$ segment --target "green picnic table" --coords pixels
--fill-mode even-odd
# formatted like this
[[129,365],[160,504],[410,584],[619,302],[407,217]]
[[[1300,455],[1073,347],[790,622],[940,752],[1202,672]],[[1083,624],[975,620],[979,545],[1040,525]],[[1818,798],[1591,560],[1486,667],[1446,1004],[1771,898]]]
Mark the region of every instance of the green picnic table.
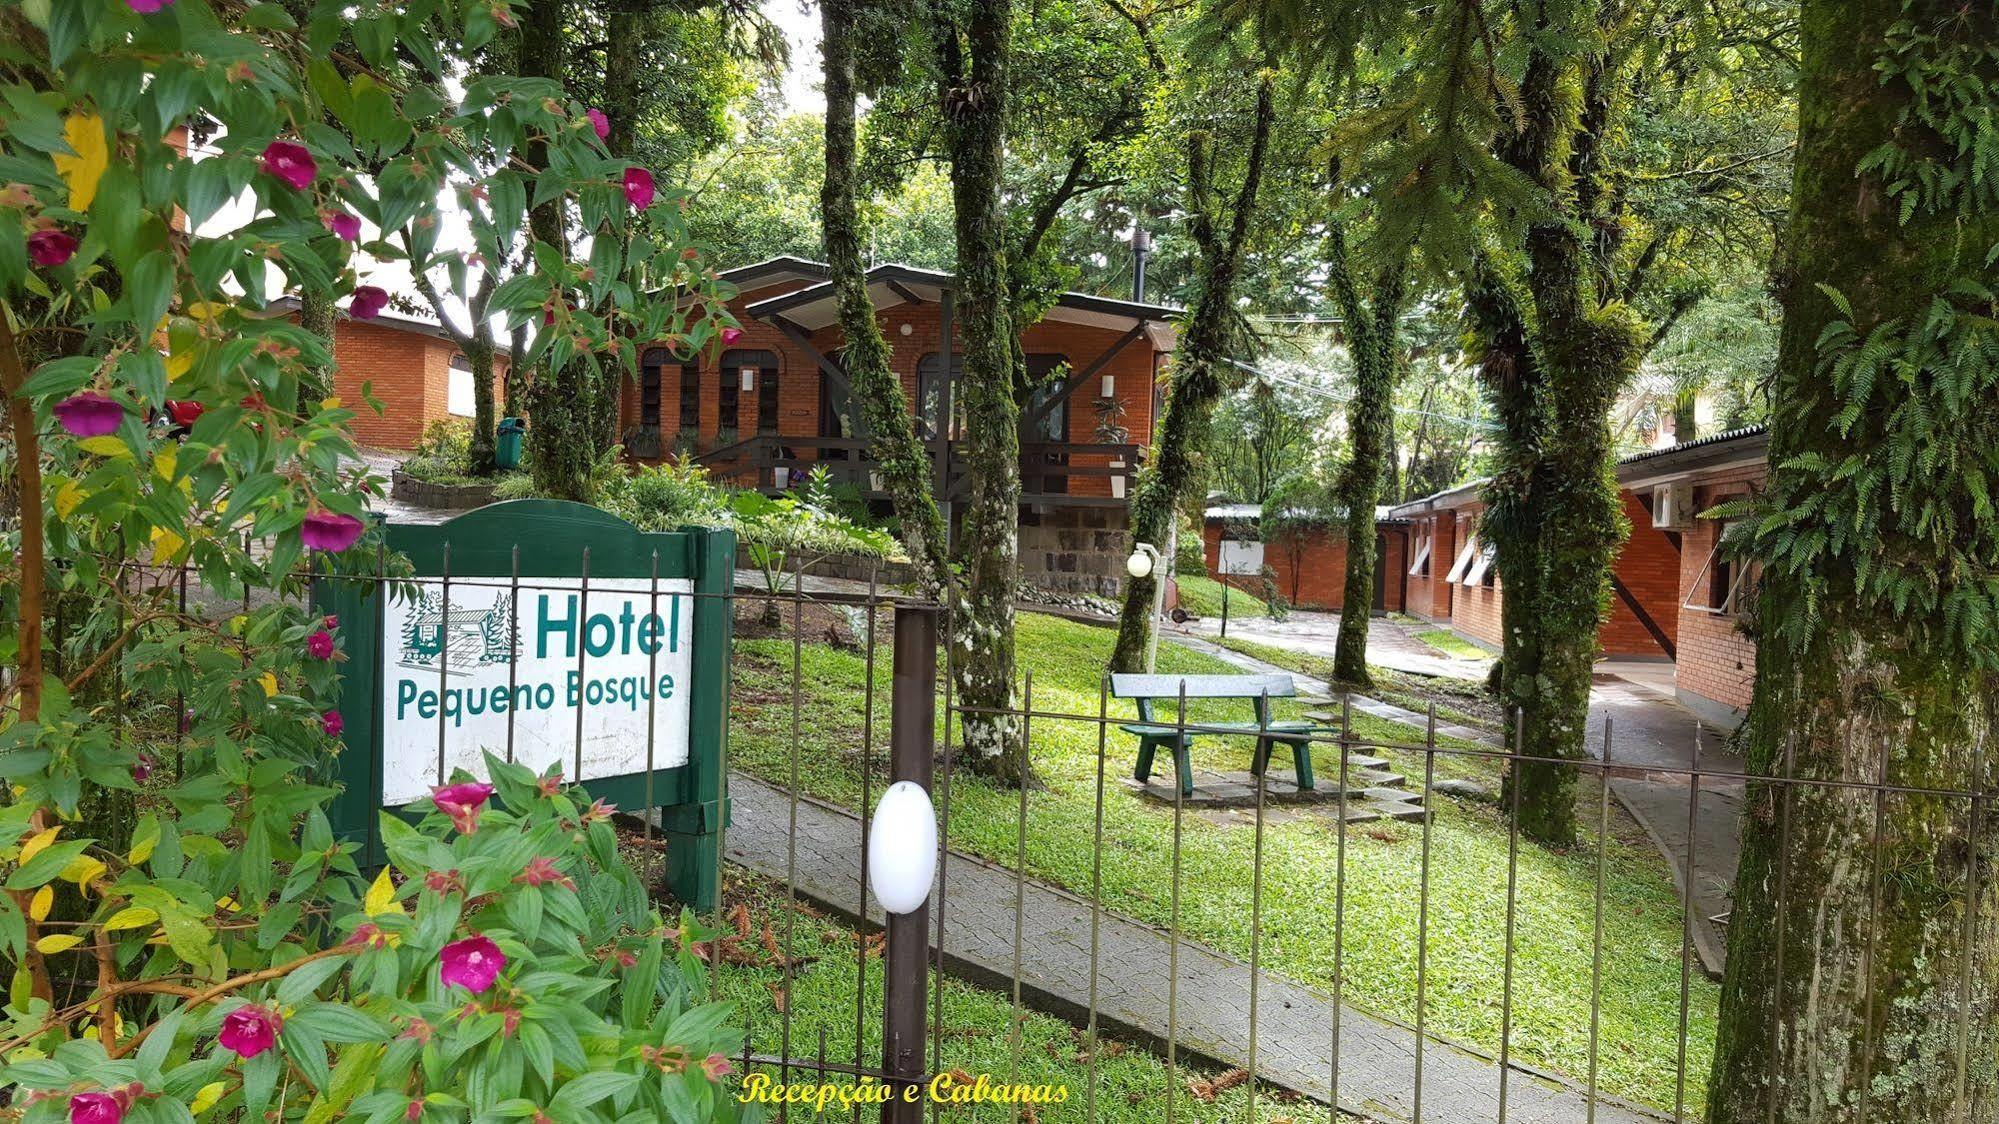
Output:
[[[1258,739],[1252,769],[1258,775],[1265,773],[1273,747],[1281,743],[1291,748],[1298,789],[1310,791],[1315,787],[1311,758],[1311,739],[1331,729],[1308,721],[1272,721],[1269,700],[1297,696],[1295,683],[1289,674],[1205,674],[1199,675],[1113,674],[1110,694],[1135,701],[1139,721],[1121,724],[1119,729],[1139,737],[1139,753],[1133,775],[1141,784],[1149,781],[1156,753],[1162,748],[1171,752],[1182,796],[1192,795],[1191,747],[1196,736],[1230,734],[1253,735]],[[1212,722],[1163,722],[1155,711],[1158,704],[1200,699],[1250,701],[1254,722]]]

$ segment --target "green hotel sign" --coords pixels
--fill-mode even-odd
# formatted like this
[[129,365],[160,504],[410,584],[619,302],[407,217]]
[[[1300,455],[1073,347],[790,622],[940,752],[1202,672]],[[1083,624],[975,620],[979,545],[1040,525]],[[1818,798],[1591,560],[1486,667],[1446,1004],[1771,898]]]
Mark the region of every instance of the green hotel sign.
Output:
[[377,810],[405,806],[461,770],[481,778],[486,751],[542,771],[552,768],[626,810],[661,809],[671,889],[703,909],[714,904],[720,831],[726,815],[723,769],[735,542],[731,531],[701,528],[647,534],[589,505],[531,500],[491,505],[438,525],[389,525],[385,547],[408,557],[416,573],[408,579],[326,577],[318,582],[318,601],[348,624],[349,650],[340,706],[345,728],[335,826],[380,862]]

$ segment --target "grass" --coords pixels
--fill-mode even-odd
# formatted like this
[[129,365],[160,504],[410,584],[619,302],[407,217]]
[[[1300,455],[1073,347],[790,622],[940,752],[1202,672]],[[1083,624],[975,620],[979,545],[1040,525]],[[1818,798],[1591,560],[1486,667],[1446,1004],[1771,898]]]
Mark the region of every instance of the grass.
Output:
[[[1212,577],[1182,574],[1178,576],[1179,604],[1189,613],[1199,617],[1220,619],[1223,607],[1223,584]],[[1228,607],[1231,617],[1270,616],[1269,607],[1264,601],[1232,585],[1228,591]]]
[[[750,937],[734,941],[736,950],[718,976],[718,993],[751,1017],[748,1028],[752,1053],[854,1064],[858,1029],[863,1065],[879,1060],[884,987],[879,942],[864,939],[853,928],[786,899],[780,883],[744,875],[731,881],[726,897],[744,907],[731,918]],[[1094,1088],[1095,1119],[1115,1124],[1158,1121],[1169,1089],[1175,1101],[1175,1117],[1196,1124],[1232,1124],[1250,1119],[1248,1087],[1242,1084],[1204,1100],[1189,1091],[1217,1077],[1213,1068],[1183,1064],[1171,1069],[1159,1054],[1100,1036],[1093,1061],[1088,1034],[1065,1021],[1013,1007],[1008,996],[946,977],[941,982],[942,1032],[934,1070],[988,1075],[993,1081],[1067,1087],[1068,1101],[1039,1109],[1043,1121],[1084,1119],[1086,1090]],[[1015,1120],[1011,1106],[989,1104],[954,1108],[945,1117],[958,1122]],[[783,991],[786,938],[794,967],[789,994],[790,1033],[787,1047],[783,1020],[772,1012]],[[1259,1091],[1259,1117],[1266,1122],[1289,1113],[1271,1103],[1289,1096],[1266,1086]],[[775,1067],[753,1067],[769,1073],[774,1081],[818,1083],[816,1069],[779,1074]],[[830,1070],[823,1079],[842,1086],[855,1078]],[[847,1120],[850,1114],[832,1108],[825,1119]],[[864,974],[865,988],[857,997],[856,986]],[[876,1110],[867,1109],[860,1118],[872,1120]]]
[[[1481,683],[1469,680],[1412,675],[1377,665],[1369,665],[1373,685],[1363,689],[1368,696],[1423,714],[1434,703],[1438,721],[1488,730],[1496,736],[1501,732],[1496,703],[1486,694]],[[1218,644],[1295,673],[1335,683],[1332,658],[1235,637],[1207,639]]]
[[[1427,1024],[1431,1031],[1496,1053],[1500,1041],[1509,832],[1494,808],[1438,798],[1429,841],[1427,943],[1418,939],[1418,903],[1424,882],[1422,827],[1377,823],[1345,831],[1345,918],[1336,918],[1333,889],[1341,832],[1318,817],[1274,818],[1265,827],[1262,875],[1262,963],[1303,982],[1330,990],[1337,941],[1348,1002],[1403,1021],[1414,1021],[1419,943],[1427,945]],[[1678,897],[1657,855],[1641,835],[1614,833],[1604,842],[1605,898],[1598,1083],[1602,1091],[1667,1108],[1674,1103],[1681,973],[1681,918]],[[852,806],[866,759],[879,786],[888,727],[889,670],[885,635],[876,667],[873,756],[863,757],[865,663],[861,655],[814,644],[803,648],[797,678],[805,693],[795,736],[791,724],[792,651],[788,640],[739,643],[733,753],[738,766],[783,781],[795,743],[803,790]],[[1175,877],[1183,888],[1180,931],[1241,958],[1249,955],[1254,832],[1248,824],[1184,816],[1181,867],[1172,865],[1173,812],[1138,800],[1118,783],[1135,758],[1134,740],[1113,730],[1106,746],[1103,905],[1154,924],[1166,925]],[[1596,854],[1594,838],[1569,853],[1520,844],[1511,1047],[1516,1059],[1580,1079],[1589,1072]],[[1024,867],[1033,877],[1088,892],[1099,750],[1097,723],[1036,718],[1032,727],[1033,764],[1046,786],[1030,794]],[[1100,677],[1113,641],[1109,630],[1025,613],[1017,631],[1020,670],[1031,678],[1036,712],[1097,714]],[[1007,863],[1015,862],[1018,797],[959,771],[950,791],[950,846]],[[1687,1096],[1697,1106],[1713,1041],[1717,988],[1695,972],[1690,1001]],[[1435,773],[1495,780],[1491,759],[1451,754],[1460,744],[1443,742]],[[1168,644],[1158,653],[1162,673],[1231,671],[1210,657]],[[1196,749],[1208,765],[1246,768],[1250,746],[1209,740]],[[1414,742],[1420,733],[1394,723],[1356,719],[1363,738]],[[1226,703],[1194,707],[1190,718],[1242,718]],[[1421,755],[1397,758],[1419,784]],[[1583,797],[1594,810],[1597,789],[1586,777]],[[1129,705],[1112,701],[1113,718],[1131,716]]]
[[1446,629],[1430,628],[1413,633],[1413,637],[1450,658],[1462,660],[1483,660],[1491,658],[1492,653]]

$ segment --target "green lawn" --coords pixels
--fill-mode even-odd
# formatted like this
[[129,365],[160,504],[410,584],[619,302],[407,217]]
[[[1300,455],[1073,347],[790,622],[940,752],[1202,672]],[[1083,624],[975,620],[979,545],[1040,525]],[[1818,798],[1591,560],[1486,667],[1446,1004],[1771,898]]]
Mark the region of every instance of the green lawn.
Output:
[[[1331,987],[1336,933],[1343,933],[1345,996],[1352,1003],[1405,1021],[1414,1019],[1423,828],[1403,823],[1347,829],[1345,926],[1336,925],[1333,886],[1341,832],[1317,816],[1274,817],[1266,826],[1263,862],[1262,963],[1305,982]],[[1670,1108],[1675,1096],[1681,924],[1677,895],[1655,851],[1639,836],[1619,839],[1608,840],[1599,1080],[1603,1091]],[[1438,798],[1430,840],[1427,1017],[1431,1030],[1495,1052],[1500,1042],[1508,831],[1495,810]],[[1519,853],[1512,1049],[1519,1060],[1580,1078],[1588,1073],[1595,857],[1594,840],[1569,854],[1522,844]],[[811,793],[852,805],[859,797],[864,664],[859,654],[806,645],[798,674],[806,694],[794,740],[789,700],[792,654],[789,640],[758,640],[739,643],[732,750],[737,765],[780,781],[788,774],[790,746],[801,746],[800,783]],[[1046,787],[1030,794],[1025,866],[1033,876],[1086,892],[1090,884],[1098,737],[1097,723],[1036,718],[1032,726],[1032,760]],[[1108,739],[1103,904],[1157,925],[1171,921],[1173,812],[1133,798],[1118,782],[1135,759],[1134,740],[1113,730]],[[1250,825],[1183,817],[1180,927],[1185,934],[1244,958],[1249,954],[1254,832]],[[1020,671],[1032,677],[1035,711],[1095,715],[1112,632],[1057,618],[1023,613],[1018,632]],[[950,846],[1011,863],[1016,851],[1018,797],[958,771],[951,781]],[[1697,1106],[1712,1045],[1717,989],[1695,973],[1688,1045],[1688,1101]],[[875,790],[885,761],[890,680],[886,639],[876,669]],[[1159,652],[1162,672],[1231,671],[1212,658],[1167,644]],[[1494,778],[1491,761],[1438,753],[1436,774]],[[1362,737],[1420,742],[1419,731],[1366,718],[1355,723]],[[1200,752],[1210,763],[1245,768],[1250,747],[1211,741]],[[1421,754],[1396,758],[1420,785]],[[1213,703],[1189,717],[1243,717]],[[1593,810],[1596,788],[1586,777],[1583,791]],[[1338,762],[1325,759],[1319,773],[1331,776]],[[1130,716],[1129,706],[1113,704],[1113,717]]]
[[1414,638],[1423,642],[1449,658],[1464,660],[1482,660],[1491,658],[1492,653],[1446,629],[1430,628],[1413,633]]
[[[1180,607],[1197,617],[1219,619],[1223,609],[1223,584],[1212,577],[1182,574],[1177,577]],[[1268,605],[1260,599],[1238,587],[1230,587],[1228,591],[1228,609],[1231,617],[1268,617],[1270,613]]]
[[[1038,1111],[1041,1121],[1084,1120],[1086,1089],[1095,1088],[1095,1119],[1114,1124],[1164,1120],[1164,1098],[1174,1097],[1176,1118],[1195,1124],[1230,1124],[1250,1120],[1248,1085],[1238,1085],[1205,1102],[1189,1093],[1189,1083],[1213,1080],[1214,1068],[1182,1063],[1171,1069],[1163,1057],[1105,1036],[1099,1039],[1093,1064],[1087,1033],[1062,1020],[1021,1010],[1017,1045],[1014,1037],[1015,1013],[1008,995],[946,978],[942,987],[942,1036],[934,1071],[958,1070],[968,1075],[988,1074],[993,1081],[1067,1087],[1069,1100]],[[858,956],[859,942],[853,928],[808,910],[791,910],[779,883],[745,877],[732,885],[731,899],[745,901],[753,937],[739,944],[754,963],[729,963],[719,974],[720,996],[735,1000],[748,1017],[752,1052],[773,1056],[784,1055],[784,1028],[773,1002],[783,983],[782,961],[763,950],[762,934],[766,924],[780,953],[788,934],[796,969],[791,985],[789,1057],[817,1058],[822,1042],[829,1062],[852,1064],[855,1060],[857,964],[865,964],[865,998],[858,1013],[864,1065],[879,1060],[884,988],[879,953]],[[953,1108],[945,1117],[955,1121],[1013,1121],[1008,1105]],[[1265,1123],[1290,1113],[1273,1099],[1289,1095],[1263,1086],[1257,1116]],[[782,1077],[771,1067],[772,1080],[818,1081],[817,1071],[793,1071]],[[852,1084],[851,1077],[833,1071],[824,1078],[836,1084]],[[825,1119],[846,1120],[851,1116],[834,1108]],[[872,1120],[876,1110],[866,1110],[861,1118]]]

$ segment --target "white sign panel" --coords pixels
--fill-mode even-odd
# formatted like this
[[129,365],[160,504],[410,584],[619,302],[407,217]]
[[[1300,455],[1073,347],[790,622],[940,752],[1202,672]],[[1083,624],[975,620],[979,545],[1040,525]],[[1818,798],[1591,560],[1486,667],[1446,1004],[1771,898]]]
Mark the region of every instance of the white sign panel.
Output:
[[1219,545],[1219,563],[1221,573],[1229,575],[1261,575],[1264,564],[1264,544],[1259,541],[1254,542],[1223,539]]
[[[461,768],[483,778],[482,750],[504,757],[511,723],[514,760],[539,772],[557,764],[570,782],[641,773],[647,767],[649,734],[653,767],[665,769],[688,761],[693,620],[691,579],[592,578],[586,593],[579,578],[522,578],[518,598],[508,578],[453,579],[447,608],[441,584],[425,583],[422,599],[390,602],[383,640],[383,802],[390,806],[409,803]],[[575,776],[579,707],[582,715],[582,770]],[[444,747],[442,778],[438,766],[440,728]]]

